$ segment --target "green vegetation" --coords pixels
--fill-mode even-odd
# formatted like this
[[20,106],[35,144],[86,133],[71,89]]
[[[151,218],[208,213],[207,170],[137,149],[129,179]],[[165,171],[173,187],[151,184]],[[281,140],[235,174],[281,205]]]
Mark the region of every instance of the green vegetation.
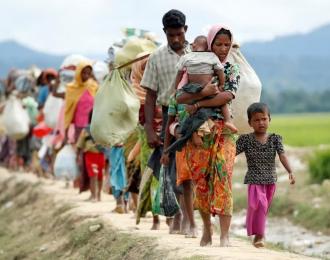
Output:
[[[39,186],[25,181],[18,182],[15,178],[11,178],[0,184],[0,259],[103,259],[165,259],[167,252],[156,249],[155,243],[154,239],[122,233],[107,225],[101,221],[93,219],[89,221],[84,217],[69,213],[73,206],[67,205],[55,205],[52,196],[41,193]],[[91,226],[99,226],[98,230],[91,231]]]
[[330,179],[330,150],[326,150],[324,151],[320,151],[318,152],[310,159],[309,164],[309,169],[310,173],[311,181],[315,183],[321,183],[326,179]]
[[[328,101],[330,97],[330,92],[328,83],[325,84],[323,89],[314,90],[315,84],[313,83],[313,88],[304,89],[300,87],[294,88],[290,87],[289,79],[286,77],[282,83],[273,81],[271,82],[269,81],[267,85],[262,92],[261,100],[269,105],[273,113],[307,113],[326,112],[330,112],[330,104]],[[304,80],[303,84],[308,85],[307,81],[310,80]],[[279,89],[282,87],[284,89]],[[306,76],[307,74],[303,75]]]
[[330,126],[330,113],[316,113],[312,114],[299,114],[277,115],[272,115],[272,119],[269,131],[282,135],[284,143],[291,146],[301,147],[308,146],[316,146],[322,144],[330,144],[330,136],[329,132]]

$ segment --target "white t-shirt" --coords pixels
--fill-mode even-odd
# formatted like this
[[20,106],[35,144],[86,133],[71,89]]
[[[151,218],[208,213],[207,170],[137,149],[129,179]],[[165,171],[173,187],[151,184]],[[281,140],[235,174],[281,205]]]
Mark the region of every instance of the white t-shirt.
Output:
[[224,68],[218,57],[212,52],[208,52],[204,51],[206,52],[191,52],[181,57],[176,66],[177,70],[182,71],[185,67],[187,70],[188,74],[213,74],[215,69],[216,70],[223,70]]

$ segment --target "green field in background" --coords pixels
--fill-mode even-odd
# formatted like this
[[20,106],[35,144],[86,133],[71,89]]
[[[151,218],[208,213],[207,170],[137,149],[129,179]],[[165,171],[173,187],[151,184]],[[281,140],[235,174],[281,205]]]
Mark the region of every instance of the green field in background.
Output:
[[311,113],[309,114],[295,114],[273,115],[272,116],[269,132],[273,132],[282,135],[284,143],[291,146],[314,146],[322,144],[330,144],[330,113]]

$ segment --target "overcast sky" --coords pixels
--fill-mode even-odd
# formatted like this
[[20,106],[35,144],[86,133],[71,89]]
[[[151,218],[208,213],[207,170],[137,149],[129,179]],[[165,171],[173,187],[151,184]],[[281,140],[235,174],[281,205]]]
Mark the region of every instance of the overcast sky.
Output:
[[27,0],[0,0],[0,41],[8,39],[14,39],[35,49],[57,54],[82,53],[104,53],[112,43],[122,37],[121,29],[125,27],[134,27],[149,30],[157,34],[160,41],[164,40],[161,21],[163,14],[170,9],[175,8],[184,12],[187,18],[188,32],[187,36],[188,40],[192,40],[194,36],[207,32],[208,26],[215,23],[225,24],[233,30],[235,38],[241,43],[253,40],[269,40],[275,37],[295,33],[304,33],[330,22],[330,0],[237,0],[233,1],[227,0],[158,0]]

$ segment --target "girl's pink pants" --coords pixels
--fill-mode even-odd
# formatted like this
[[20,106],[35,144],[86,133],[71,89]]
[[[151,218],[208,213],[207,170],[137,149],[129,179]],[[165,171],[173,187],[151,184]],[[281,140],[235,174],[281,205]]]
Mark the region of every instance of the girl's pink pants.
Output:
[[265,232],[265,227],[267,215],[270,206],[275,192],[276,184],[262,185],[248,184],[248,206],[246,220],[246,224],[247,232],[248,236],[255,235],[260,235],[264,236]]

